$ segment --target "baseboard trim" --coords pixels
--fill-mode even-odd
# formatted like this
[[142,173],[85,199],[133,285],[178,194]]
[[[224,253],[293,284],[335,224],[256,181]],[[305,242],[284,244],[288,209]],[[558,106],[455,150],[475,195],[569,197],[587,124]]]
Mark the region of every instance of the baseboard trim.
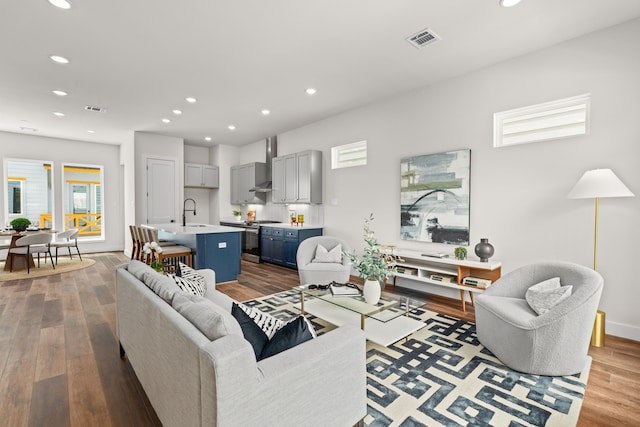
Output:
[[640,327],[611,321],[606,321],[606,334],[609,335],[620,337],[636,341],[640,341]]

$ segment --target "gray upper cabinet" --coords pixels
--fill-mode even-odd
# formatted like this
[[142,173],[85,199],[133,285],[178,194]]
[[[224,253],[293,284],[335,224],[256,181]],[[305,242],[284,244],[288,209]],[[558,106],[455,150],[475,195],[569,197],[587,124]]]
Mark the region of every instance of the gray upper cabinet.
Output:
[[189,163],[184,163],[184,186],[187,187],[214,188],[219,188],[219,170],[217,166]]
[[251,192],[250,189],[266,181],[266,163],[255,162],[231,167],[231,189],[230,200],[231,204],[265,204],[265,193]]
[[273,180],[272,189],[272,203],[322,203],[322,152],[315,149],[273,158],[272,167],[272,176]]

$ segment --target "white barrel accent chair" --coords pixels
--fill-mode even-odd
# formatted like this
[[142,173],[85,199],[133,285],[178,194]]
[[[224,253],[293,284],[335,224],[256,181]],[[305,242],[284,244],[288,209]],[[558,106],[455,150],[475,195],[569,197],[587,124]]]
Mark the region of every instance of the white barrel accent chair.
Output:
[[80,261],[82,261],[81,255],[79,251],[78,244],[77,240],[79,231],[76,227],[68,230],[61,232],[56,235],[56,240],[52,242],[50,246],[55,248],[55,264],[58,265],[58,249],[65,247],[68,249],[70,259],[72,259],[72,255],[71,248],[75,248]]
[[348,244],[341,239],[331,236],[315,236],[304,240],[300,244],[298,248],[296,257],[300,281],[301,284],[327,284],[333,281],[340,283],[346,283],[350,277],[352,263],[349,259],[341,253],[338,262],[321,262],[316,256],[319,244],[329,252],[340,245],[340,252],[346,251],[350,251]]
[[19,238],[15,242],[15,247],[9,249],[8,257],[11,257],[10,265],[11,265],[10,271],[13,271],[14,259],[16,256],[26,258],[27,272],[29,275],[30,271],[30,259],[33,254],[37,254],[38,264],[38,269],[40,266],[40,254],[45,253],[45,264],[46,262],[46,255],[48,254],[51,260],[53,270],[55,267],[50,249],[50,244],[52,239],[52,235],[48,233],[36,233]]
[[[519,268],[505,275],[475,299],[476,328],[478,340],[507,366],[521,372],[539,375],[560,376],[577,374],[583,370],[587,361],[590,339],[603,286],[603,278],[599,273],[585,266],[563,262],[540,262]],[[562,286],[572,286],[571,295],[539,316],[531,307],[525,298],[526,292],[532,285],[558,277]]]

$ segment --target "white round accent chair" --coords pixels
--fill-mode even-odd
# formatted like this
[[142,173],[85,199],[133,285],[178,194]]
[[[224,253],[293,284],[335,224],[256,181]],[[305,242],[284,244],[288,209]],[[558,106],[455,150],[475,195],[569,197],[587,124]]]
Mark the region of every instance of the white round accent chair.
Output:
[[336,237],[328,236],[315,236],[304,240],[299,245],[296,258],[300,280],[300,284],[327,284],[333,281],[340,283],[345,283],[349,281],[352,264],[348,257],[343,255],[344,251],[350,251],[350,247],[343,240]]

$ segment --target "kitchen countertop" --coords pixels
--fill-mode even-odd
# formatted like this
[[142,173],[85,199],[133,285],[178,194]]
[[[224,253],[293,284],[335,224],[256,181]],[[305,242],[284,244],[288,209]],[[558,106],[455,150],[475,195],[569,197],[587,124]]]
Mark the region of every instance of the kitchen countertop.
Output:
[[289,229],[316,229],[323,228],[323,226],[319,225],[308,224],[304,223],[305,224],[301,226],[297,225],[292,225],[289,223],[274,223],[272,224],[262,224],[259,226],[264,227],[280,228]]
[[176,223],[169,223],[167,224],[149,224],[145,226],[161,230],[168,233],[196,235],[199,234],[225,233],[234,232],[242,232],[243,228],[204,224],[187,224],[186,227]]

